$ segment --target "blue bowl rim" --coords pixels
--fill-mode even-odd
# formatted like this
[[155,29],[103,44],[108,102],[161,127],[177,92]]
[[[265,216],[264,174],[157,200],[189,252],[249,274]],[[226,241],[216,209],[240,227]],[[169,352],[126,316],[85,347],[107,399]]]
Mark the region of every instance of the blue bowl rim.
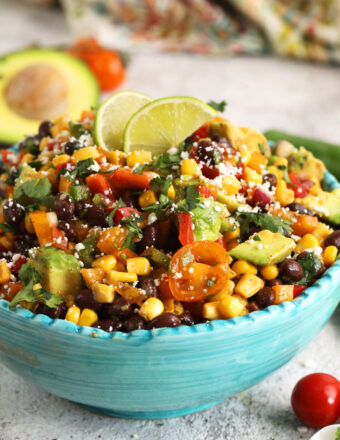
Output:
[[[177,335],[183,335],[208,333],[220,331],[236,327],[253,325],[267,318],[284,314],[289,314],[294,315],[311,304],[315,298],[320,298],[320,292],[328,292],[335,280],[340,274],[340,258],[325,272],[325,274],[310,287],[309,287],[293,301],[284,302],[278,305],[272,305],[263,310],[256,311],[246,315],[226,320],[216,320],[191,326],[182,325],[178,327],[170,328],[160,328],[149,330],[137,330],[127,333],[117,331],[110,333],[103,330],[84,326],[79,326],[69,321],[58,319],[52,319],[46,315],[36,314],[27,309],[17,306],[14,310],[10,311],[8,301],[0,299],[0,310],[19,316],[32,322],[39,327],[47,328],[50,327],[55,331],[60,333],[77,334],[87,337],[97,338],[105,340],[128,340],[130,339],[143,341],[150,338],[160,336],[165,337]],[[340,187],[340,183],[337,180],[330,172],[326,171],[323,183],[330,190]],[[18,148],[15,146],[8,150],[16,152]]]

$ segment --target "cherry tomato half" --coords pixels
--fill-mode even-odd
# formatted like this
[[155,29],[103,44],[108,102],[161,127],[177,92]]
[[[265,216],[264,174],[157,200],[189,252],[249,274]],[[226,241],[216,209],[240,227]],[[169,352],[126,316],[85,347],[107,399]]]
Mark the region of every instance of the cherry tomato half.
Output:
[[177,251],[171,259],[171,273],[169,276],[169,287],[175,299],[190,302],[199,301],[222,290],[227,281],[229,269],[227,251],[219,244],[212,241],[205,240],[188,244]]
[[340,415],[340,383],[337,379],[330,375],[322,373],[315,373],[306,376],[298,381],[293,391],[291,398],[291,403],[294,411],[298,418],[305,424],[312,427],[319,428],[335,423]]

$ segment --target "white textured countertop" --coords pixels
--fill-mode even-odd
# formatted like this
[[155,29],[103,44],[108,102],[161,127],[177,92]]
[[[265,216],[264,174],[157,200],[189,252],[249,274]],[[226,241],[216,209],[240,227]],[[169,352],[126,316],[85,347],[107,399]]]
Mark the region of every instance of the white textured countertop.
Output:
[[[315,340],[302,354],[262,383],[218,406],[204,412],[177,419],[150,421],[121,420],[94,415],[36,388],[0,366],[0,440],[110,440],[164,440],[284,440],[309,439],[315,431],[302,427],[292,412],[290,406],[290,393],[297,380],[308,373],[320,371],[339,375],[340,367],[339,345],[340,329],[340,307],[337,312]],[[141,91],[156,97],[171,95],[192,95],[203,99],[228,100],[226,116],[236,123],[253,126],[260,129],[279,128],[295,133],[340,143],[340,70],[331,67],[306,64],[270,58],[235,58],[226,60],[175,55],[133,57],[124,88]],[[16,0],[0,1],[0,54],[36,42],[47,44],[68,43],[70,36],[60,12],[54,9],[46,11],[21,5]]]

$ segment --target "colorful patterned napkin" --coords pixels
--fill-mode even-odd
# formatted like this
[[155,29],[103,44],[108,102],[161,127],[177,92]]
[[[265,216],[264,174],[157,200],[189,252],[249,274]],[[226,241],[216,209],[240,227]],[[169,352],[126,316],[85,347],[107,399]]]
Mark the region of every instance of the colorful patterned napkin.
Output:
[[94,35],[103,42],[124,50],[145,49],[168,51],[183,51],[204,54],[224,55],[235,54],[257,54],[273,52],[281,55],[305,59],[335,63],[340,63],[340,0],[218,0],[214,2],[205,0],[63,0],[69,21],[78,36]]

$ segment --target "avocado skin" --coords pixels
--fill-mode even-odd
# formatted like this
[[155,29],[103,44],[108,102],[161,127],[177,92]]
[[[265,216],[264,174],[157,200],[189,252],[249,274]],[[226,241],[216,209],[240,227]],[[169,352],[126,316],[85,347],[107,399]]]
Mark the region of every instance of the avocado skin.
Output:
[[[279,233],[274,233],[268,230],[264,230],[255,234],[248,240],[229,251],[229,255],[233,258],[240,260],[245,260],[259,266],[264,266],[281,262],[292,252],[296,245],[293,239],[287,238]],[[254,236],[260,236],[260,241],[253,240]]]
[[54,294],[63,297],[67,305],[72,305],[75,295],[81,290],[82,286],[79,261],[74,256],[54,247],[47,247],[43,248],[39,248],[34,255],[29,258],[28,263],[32,265],[42,276],[42,286]]
[[326,191],[322,191],[317,195],[312,195],[310,194],[304,198],[298,199],[296,201],[314,212],[321,218],[326,220],[330,222],[335,225],[340,225],[340,197],[335,194]]

